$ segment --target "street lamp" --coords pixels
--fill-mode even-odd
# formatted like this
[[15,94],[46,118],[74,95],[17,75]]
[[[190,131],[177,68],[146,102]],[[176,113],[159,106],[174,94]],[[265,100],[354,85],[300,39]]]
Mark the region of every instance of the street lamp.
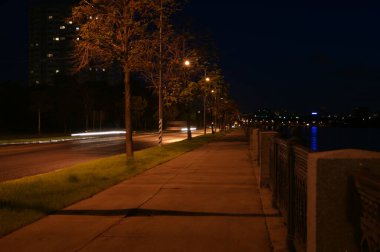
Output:
[[[188,117],[187,120],[187,132],[188,140],[191,140],[192,138],[191,130],[190,127],[191,129],[190,114],[190,110],[188,102],[186,102],[187,104],[186,103],[187,117]],[[187,68],[189,68],[191,64],[189,60],[185,60],[184,62],[184,66]],[[187,74],[184,75],[187,76]],[[187,82],[187,77],[186,80]]]
[[[203,114],[204,117],[203,119],[204,127],[204,135],[206,135],[206,98],[207,94],[205,91],[204,96],[203,106],[204,112],[203,110],[204,114],[203,112],[204,116]],[[208,77],[206,77],[205,80],[206,82],[210,82],[210,78]]]
[[[216,131],[216,101],[215,90],[213,89],[212,88],[211,92],[214,96],[214,108],[212,113],[211,116],[215,118],[212,119],[213,122],[212,123],[212,133],[213,135]],[[214,113],[214,117],[213,115]],[[214,130],[215,128],[215,132]]]

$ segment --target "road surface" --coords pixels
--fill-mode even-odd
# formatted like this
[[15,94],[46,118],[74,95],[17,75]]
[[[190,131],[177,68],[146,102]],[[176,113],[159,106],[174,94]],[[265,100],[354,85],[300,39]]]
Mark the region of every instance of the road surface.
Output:
[[[125,152],[125,140],[124,136],[112,136],[108,137],[96,138],[82,140],[78,140],[56,143],[3,146],[0,147],[0,182],[19,178],[49,172],[83,162],[110,156],[123,153]],[[158,136],[155,132],[150,134],[138,134],[134,136],[134,149],[139,150],[157,145]],[[187,137],[187,133],[166,133],[164,136],[164,144],[182,140]],[[202,134],[201,130],[193,132],[193,137]]]

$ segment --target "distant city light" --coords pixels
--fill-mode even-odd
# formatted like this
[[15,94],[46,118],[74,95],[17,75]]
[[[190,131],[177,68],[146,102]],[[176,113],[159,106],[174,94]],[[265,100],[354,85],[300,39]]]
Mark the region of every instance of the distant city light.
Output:
[[76,133],[70,135],[72,136],[91,136],[108,135],[124,134],[127,132],[125,131],[105,131],[101,132],[90,132]]
[[313,112],[310,114],[314,115],[318,115],[318,113],[317,112]]

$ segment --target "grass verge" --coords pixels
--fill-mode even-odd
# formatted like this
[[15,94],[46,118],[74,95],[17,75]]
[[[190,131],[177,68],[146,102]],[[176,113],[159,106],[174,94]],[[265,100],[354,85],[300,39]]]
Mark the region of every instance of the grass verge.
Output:
[[76,165],[53,172],[0,183],[0,237],[36,220],[81,200],[89,197],[107,188],[133,176],[176,157],[183,153],[192,150],[220,137],[222,134],[213,135],[199,136],[190,141],[186,140],[166,145],[162,147],[155,147],[135,152],[134,158],[127,160],[124,154],[101,159]]

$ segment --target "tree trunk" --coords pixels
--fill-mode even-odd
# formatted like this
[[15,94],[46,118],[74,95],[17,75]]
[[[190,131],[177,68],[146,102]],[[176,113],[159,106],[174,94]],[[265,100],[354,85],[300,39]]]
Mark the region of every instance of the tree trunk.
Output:
[[187,139],[190,140],[192,139],[191,126],[191,119],[190,108],[189,104],[186,105],[187,119]]
[[129,158],[133,157],[133,149],[132,134],[131,113],[131,103],[130,82],[130,72],[128,68],[129,67],[124,67],[124,76],[125,96],[125,120],[126,140],[126,152],[127,158]]
[[42,110],[38,109],[38,135],[42,134],[41,133],[41,111]]

